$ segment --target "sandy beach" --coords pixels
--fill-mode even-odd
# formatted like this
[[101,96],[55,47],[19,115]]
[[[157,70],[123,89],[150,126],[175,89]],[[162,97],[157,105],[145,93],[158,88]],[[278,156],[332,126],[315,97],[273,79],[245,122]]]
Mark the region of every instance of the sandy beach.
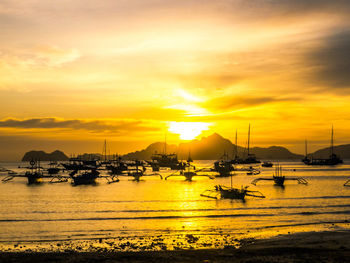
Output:
[[[269,239],[244,239],[238,240],[235,244],[229,245],[222,249],[190,249],[168,250],[146,251],[122,251],[103,249],[92,252],[86,252],[83,250],[74,249],[67,247],[60,251],[43,250],[39,252],[23,247],[16,252],[10,252],[2,251],[0,254],[0,262],[348,262],[350,257],[350,231],[326,231],[324,232],[308,232],[277,236]],[[95,243],[100,245],[101,240],[96,240]]]

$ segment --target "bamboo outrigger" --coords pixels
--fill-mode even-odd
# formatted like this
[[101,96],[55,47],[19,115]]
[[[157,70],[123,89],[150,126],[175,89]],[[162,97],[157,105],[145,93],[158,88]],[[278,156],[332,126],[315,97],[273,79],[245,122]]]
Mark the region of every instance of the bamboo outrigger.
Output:
[[239,199],[244,200],[246,196],[250,196],[260,198],[265,198],[265,197],[261,192],[257,191],[251,191],[246,189],[250,186],[244,186],[246,187],[241,186],[241,188],[233,188],[232,175],[231,176],[231,181],[230,179],[231,184],[230,187],[225,186],[221,185],[217,185],[213,188],[215,189],[205,190],[200,196],[216,199],[222,198],[227,199]]
[[197,173],[200,172],[204,171],[205,168],[197,170],[196,171],[195,166],[193,166],[189,160],[188,160],[184,168],[185,169],[180,170],[180,172],[178,173],[173,173],[169,175],[164,178],[166,181],[169,177],[178,176],[184,176],[186,181],[192,181],[192,178],[195,176],[203,176],[208,177],[211,179],[215,179],[215,176],[208,174],[201,174]]
[[350,180],[349,180],[345,182],[344,185],[345,186],[350,187]]
[[29,184],[38,184],[43,182],[43,178],[50,178],[53,176],[49,175],[44,175],[43,171],[43,167],[40,166],[40,161],[36,161],[32,160],[29,162],[30,166],[26,167],[24,167],[28,170],[23,174],[19,174],[15,172],[10,172],[9,170],[8,176],[2,179],[2,182],[8,182],[17,177],[27,178],[28,185]]
[[257,183],[258,182],[263,180],[268,181],[274,181],[275,185],[282,186],[283,186],[285,181],[287,180],[291,180],[298,181],[299,184],[303,184],[307,185],[308,184],[307,180],[301,177],[288,177],[286,178],[282,173],[282,167],[279,165],[277,165],[275,170],[275,174],[271,177],[273,178],[257,178],[252,181],[251,184],[256,185]]

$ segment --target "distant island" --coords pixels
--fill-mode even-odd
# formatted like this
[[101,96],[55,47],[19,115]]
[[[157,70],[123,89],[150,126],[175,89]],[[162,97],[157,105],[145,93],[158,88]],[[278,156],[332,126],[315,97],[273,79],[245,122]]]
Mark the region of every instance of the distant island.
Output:
[[[192,159],[199,160],[218,160],[225,152],[230,158],[233,156],[236,146],[229,140],[216,133],[215,133],[207,137],[204,137],[199,140],[195,140],[177,145],[166,144],[167,153],[177,153],[179,159],[186,160],[189,154],[191,155]],[[280,146],[271,146],[266,148],[262,147],[254,147],[250,149],[250,152],[256,155],[258,159],[267,160],[300,160],[305,156],[290,152],[287,148]],[[144,160],[150,160],[153,153],[163,153],[165,148],[165,142],[156,142],[151,144],[146,148],[141,150],[129,153],[122,156],[122,158],[129,160],[135,159]],[[22,159],[22,161],[29,161],[33,159],[45,161],[65,161],[69,159],[62,151],[57,150],[51,153],[47,153],[43,151],[31,151],[26,153]],[[334,147],[335,152],[345,159],[350,159],[350,144],[345,145],[339,145]],[[309,154],[315,158],[325,158],[329,156],[331,148],[327,147]],[[101,159],[104,157],[100,154],[86,154],[79,156],[86,159],[90,158],[93,156]],[[246,154],[246,148],[239,146],[237,146],[238,155],[242,157]],[[111,158],[113,156],[107,156],[107,158]]]
[[57,150],[51,153],[47,153],[43,151],[30,151],[26,153],[25,154],[22,159],[22,161],[40,160],[41,161],[66,161],[70,159],[62,152],[58,150]]
[[[182,143],[178,145],[166,145],[167,153],[177,153],[179,159],[186,160],[190,152],[192,158],[198,160],[215,160],[220,158],[225,152],[231,158],[235,149],[235,145],[229,140],[216,133],[215,133],[207,137],[204,137],[199,140],[193,140],[187,143]],[[293,153],[281,146],[272,146],[267,148],[255,147],[251,148],[249,152],[256,155],[260,159],[302,159],[303,155]],[[126,159],[141,159],[148,160],[154,152],[163,153],[165,148],[165,143],[159,142],[150,144],[146,149],[129,153],[122,157]],[[246,153],[246,149],[240,146],[237,146],[238,155],[243,157]]]

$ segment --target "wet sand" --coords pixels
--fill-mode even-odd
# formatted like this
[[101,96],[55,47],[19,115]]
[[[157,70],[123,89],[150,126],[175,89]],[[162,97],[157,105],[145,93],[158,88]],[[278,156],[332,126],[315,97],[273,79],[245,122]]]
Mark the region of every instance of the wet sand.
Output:
[[[0,254],[0,262],[350,262],[350,231],[328,231],[326,232],[308,232],[286,235],[281,235],[273,238],[265,239],[253,239],[253,238],[237,240],[231,244],[219,249],[184,249],[166,250],[164,247],[155,251],[129,251],[113,250],[101,245],[106,241],[100,240],[96,240],[93,242],[97,249],[93,251],[69,247],[68,243],[65,245],[58,245],[65,247],[58,251],[44,249],[40,251],[31,249],[23,246],[16,252],[7,252],[3,250]],[[196,236],[188,237],[193,240],[189,241],[195,243]]]

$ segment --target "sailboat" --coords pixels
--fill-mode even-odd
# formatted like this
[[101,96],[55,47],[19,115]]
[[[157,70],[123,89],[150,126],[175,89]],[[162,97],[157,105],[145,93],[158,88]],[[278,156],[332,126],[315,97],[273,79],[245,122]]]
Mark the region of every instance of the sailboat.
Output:
[[238,157],[231,161],[234,163],[237,164],[249,164],[260,163],[260,162],[256,157],[254,154],[250,153],[250,123],[248,129],[248,134],[247,151],[247,157],[244,159],[239,159]]
[[324,159],[320,158],[316,159],[311,157],[311,158],[308,157],[307,150],[307,141],[305,141],[305,156],[302,160],[303,163],[307,165],[335,165],[343,163],[343,160],[338,156],[334,153],[334,134],[333,127],[332,125],[331,135],[331,139],[330,154],[329,158]]

